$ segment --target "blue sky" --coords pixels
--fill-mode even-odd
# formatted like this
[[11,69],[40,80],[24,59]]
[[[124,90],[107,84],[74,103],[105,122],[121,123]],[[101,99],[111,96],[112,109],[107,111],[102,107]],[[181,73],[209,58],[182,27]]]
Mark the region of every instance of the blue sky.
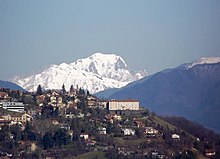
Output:
[[86,57],[96,52],[113,53],[120,55],[124,58],[131,70],[145,69],[151,74],[164,69],[177,66],[183,63],[192,61],[200,57],[207,56],[220,56],[220,0],[181,0],[177,1],[173,0],[141,0],[135,1],[125,0],[114,0],[110,1],[98,0],[82,0],[78,1],[72,0],[68,0],[62,1],[58,0],[36,1],[25,0],[17,1],[11,1],[0,1],[0,79],[5,80],[9,79],[17,75],[24,75],[37,71],[46,65],[55,64],[59,64],[63,62],[69,63],[81,58]]

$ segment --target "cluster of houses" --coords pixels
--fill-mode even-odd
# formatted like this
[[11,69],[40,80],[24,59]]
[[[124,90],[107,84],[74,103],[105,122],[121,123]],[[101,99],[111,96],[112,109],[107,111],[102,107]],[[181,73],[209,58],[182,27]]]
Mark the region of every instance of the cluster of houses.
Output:
[[25,105],[21,102],[19,102],[15,99],[11,98],[8,94],[9,93],[4,92],[0,92],[0,126],[0,130],[2,126],[6,124],[8,125],[19,124],[24,124],[28,121],[30,121],[32,120],[32,116],[30,114],[25,112]]
[[[12,99],[6,92],[0,92],[0,109],[4,110],[8,110],[6,111],[1,111],[0,114],[0,119],[1,125],[11,122],[14,123],[18,122],[19,123],[26,123],[27,121],[31,121],[36,114],[41,115],[41,110],[43,106],[49,106],[53,107],[54,110],[58,108],[60,110],[64,110],[64,114],[63,114],[65,118],[83,117],[86,116],[79,111],[76,115],[77,106],[80,101],[77,91],[65,92],[64,96],[68,98],[63,99],[63,94],[59,93],[56,91],[50,91],[52,92],[45,93],[41,95],[36,96],[36,101],[39,107],[35,107],[34,111],[33,109],[25,111],[25,104],[24,104],[16,99]],[[93,108],[108,109],[111,113],[111,110],[113,115],[106,116],[106,120],[110,120],[113,124],[113,120],[121,120],[121,115],[117,115],[114,111],[135,111],[139,110],[139,101],[135,100],[100,100],[94,96],[92,95],[87,95],[86,100],[86,106],[89,108]],[[124,129],[125,134],[129,131],[125,129],[125,131]],[[101,132],[104,133],[106,132]]]
[[[67,96],[64,103],[62,94],[52,91],[54,92],[50,92],[40,95],[36,96],[36,100],[39,107],[35,110],[35,113],[28,113],[24,112],[25,106],[22,102],[13,101],[9,101],[10,98],[6,92],[0,92],[0,108],[8,110],[7,113],[1,111],[0,118],[0,124],[2,125],[6,123],[15,123],[17,122],[22,124],[32,120],[32,115],[35,115],[37,111],[40,113],[43,106],[52,106],[55,110],[56,108],[65,110],[64,115],[65,118],[75,118],[73,117],[83,118],[85,115],[88,116],[92,115],[88,113],[86,114],[81,113],[79,110],[76,115],[77,106],[80,101],[78,97],[77,91],[66,92],[65,96]],[[114,112],[121,111],[140,111],[139,101],[130,99],[128,100],[100,100],[94,96],[90,95],[87,95],[86,102],[86,106],[90,108],[94,108],[107,109],[110,113],[106,115],[104,120],[112,123],[115,121],[121,121],[123,116]],[[159,131],[151,127],[144,127],[144,123],[142,121],[134,120],[132,127],[121,127],[121,132],[126,136],[131,136],[135,135],[135,130],[132,128],[142,128],[145,134],[149,137],[154,137],[158,135]],[[98,133],[102,134],[106,134],[106,129],[107,128],[103,127],[98,128]],[[178,135],[174,135],[173,138],[178,138]],[[86,139],[88,137],[83,137]]]
[[[0,92],[0,130],[2,125],[24,124],[29,121],[33,120],[35,115],[41,115],[41,110],[45,107],[49,106],[56,110],[63,111],[62,116],[65,118],[84,118],[92,115],[88,112],[84,115],[78,107],[80,100],[78,92],[74,90],[74,91],[62,93],[55,91],[48,92],[41,95],[36,95],[36,102],[38,106],[33,109],[35,110],[29,110],[25,111],[25,104],[22,103],[13,99],[5,92]],[[109,113],[107,114],[102,122],[108,123],[108,122],[113,124],[115,122],[120,123],[122,120],[122,115],[127,112],[138,112],[142,110],[137,100],[100,100],[96,97],[92,95],[87,94],[85,101],[87,107],[96,109],[96,108],[108,110]],[[151,142],[150,138],[157,138],[162,136],[163,132],[158,130],[153,127],[148,126],[141,120],[136,120],[135,118],[131,120],[125,120],[122,125],[118,124],[119,128],[120,126],[121,133],[124,137],[133,136],[137,135],[137,129],[141,130],[146,137],[148,138],[147,142]],[[87,133],[81,133],[79,137],[85,141],[87,146],[93,146],[97,144],[96,140],[91,136]],[[52,120],[52,124],[56,125],[59,124],[61,128],[66,129],[71,137],[72,138],[74,132],[71,130],[69,125],[64,123],[60,123],[56,120]],[[107,125],[102,123],[96,130],[98,134],[103,135],[107,135]],[[164,156],[154,150],[151,155],[157,158],[164,158]],[[180,135],[176,134],[172,134],[171,137],[174,140],[180,140]],[[215,152],[207,149],[206,156],[211,156],[215,155]],[[129,152],[123,147],[118,149],[119,153],[127,154],[125,153]],[[89,121],[92,122],[99,119],[91,117]],[[126,122],[130,123],[132,124],[126,124]]]

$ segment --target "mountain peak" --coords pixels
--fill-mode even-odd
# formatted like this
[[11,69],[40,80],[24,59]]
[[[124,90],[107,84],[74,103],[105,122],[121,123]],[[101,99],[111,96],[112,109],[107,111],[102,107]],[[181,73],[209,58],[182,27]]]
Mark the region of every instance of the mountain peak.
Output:
[[[122,57],[119,56],[115,54],[110,54],[96,53],[86,58],[77,60],[77,61],[70,64],[72,66],[78,69],[97,74],[102,77],[110,78],[113,79],[117,80],[121,82],[130,82],[136,80],[137,80],[137,76],[130,72],[127,65]],[[142,71],[142,73],[139,77],[138,79],[139,79],[147,75],[146,71]]]
[[66,88],[68,88],[72,85],[76,86],[77,85],[84,88],[89,90],[92,94],[109,88],[119,88],[133,81],[137,80],[146,76],[147,74],[145,70],[143,71],[133,72],[129,70],[127,65],[123,59],[123,58],[115,54],[110,54],[96,53],[88,57],[81,59],[69,64],[65,63],[61,63],[60,65],[51,65],[42,71],[34,74],[30,76],[14,78],[12,81],[18,84],[23,87],[29,91],[36,91],[36,89],[39,84],[46,89],[60,89],[63,83],[65,84]]
[[198,59],[187,65],[187,68],[191,68],[197,65],[206,64],[210,64],[219,63],[220,61],[220,57],[202,57]]

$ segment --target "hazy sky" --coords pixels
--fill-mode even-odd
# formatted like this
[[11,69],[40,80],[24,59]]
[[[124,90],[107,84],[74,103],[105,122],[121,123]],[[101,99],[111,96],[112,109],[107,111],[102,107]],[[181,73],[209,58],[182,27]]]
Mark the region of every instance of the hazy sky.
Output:
[[29,74],[42,68],[46,65],[53,64],[59,64],[63,62],[69,63],[81,58],[86,57],[96,52],[113,53],[120,55],[124,58],[131,70],[145,69],[151,74],[164,69],[176,66],[183,63],[192,61],[200,57],[207,56],[220,56],[220,0],[150,0],[114,0],[109,1],[105,0],[96,1],[98,0],[63,0],[35,0],[37,1],[23,0],[0,0],[0,79],[6,80],[15,76]]

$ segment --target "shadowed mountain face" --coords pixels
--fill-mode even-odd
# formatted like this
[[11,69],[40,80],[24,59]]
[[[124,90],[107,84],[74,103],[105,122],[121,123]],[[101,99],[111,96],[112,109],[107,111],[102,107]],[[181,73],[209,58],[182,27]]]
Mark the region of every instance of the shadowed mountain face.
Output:
[[5,81],[0,80],[0,88],[8,88],[12,90],[15,90],[24,91],[22,92],[27,91],[25,90],[21,87],[16,84],[11,82]]
[[183,65],[174,69],[166,70],[155,74],[151,76],[141,80],[133,83],[119,90],[110,97],[116,99],[123,99],[130,98],[140,100],[141,105],[161,115],[173,115],[182,116],[197,122],[207,127],[220,131],[220,67],[220,63],[213,64],[202,64],[193,66],[188,68]]

